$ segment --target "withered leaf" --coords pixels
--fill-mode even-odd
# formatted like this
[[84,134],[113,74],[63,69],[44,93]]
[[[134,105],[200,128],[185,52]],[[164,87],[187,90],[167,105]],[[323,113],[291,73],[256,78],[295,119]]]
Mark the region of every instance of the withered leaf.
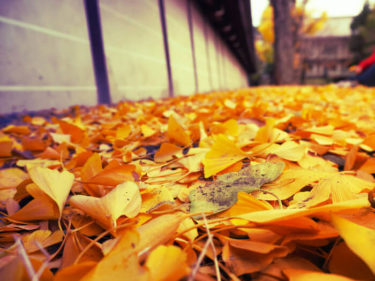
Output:
[[[244,192],[248,193],[260,189],[263,184],[271,182],[279,177],[284,168],[285,164],[282,162],[273,163],[267,162],[264,163],[253,165],[236,172],[229,173],[218,176],[216,181],[193,190],[189,193],[189,199],[191,203],[190,208],[190,213],[213,212],[213,214],[223,211],[234,205],[237,201],[237,192]],[[194,217],[199,218],[200,214]]]

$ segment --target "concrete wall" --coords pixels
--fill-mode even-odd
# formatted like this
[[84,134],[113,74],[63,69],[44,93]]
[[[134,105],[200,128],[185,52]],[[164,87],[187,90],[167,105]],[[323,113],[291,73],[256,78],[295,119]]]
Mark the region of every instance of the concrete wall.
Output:
[[[85,14],[83,0],[0,0],[0,113],[18,112],[25,110],[38,110],[52,107],[61,108],[76,104],[95,105],[97,100],[96,88]],[[158,1],[154,0],[99,0],[105,54],[112,100],[114,103],[125,99],[138,100],[149,98],[162,98],[168,96],[168,79]],[[192,50],[187,12],[187,0],[165,0],[165,9],[173,84],[175,95],[186,95],[201,92],[239,88],[247,86],[246,75],[237,61],[198,11],[193,6],[191,11],[194,48]],[[196,68],[193,63],[193,51],[195,55]]]

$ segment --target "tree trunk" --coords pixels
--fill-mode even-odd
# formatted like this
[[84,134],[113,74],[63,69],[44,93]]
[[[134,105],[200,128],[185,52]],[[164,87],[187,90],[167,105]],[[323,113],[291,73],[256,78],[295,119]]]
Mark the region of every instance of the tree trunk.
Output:
[[292,28],[291,9],[293,5],[294,1],[292,0],[270,0],[273,7],[274,17],[274,29],[275,33],[274,54],[274,61],[275,65],[274,72],[275,77],[274,78],[276,84],[296,84],[296,77],[294,69],[294,56],[293,37]]

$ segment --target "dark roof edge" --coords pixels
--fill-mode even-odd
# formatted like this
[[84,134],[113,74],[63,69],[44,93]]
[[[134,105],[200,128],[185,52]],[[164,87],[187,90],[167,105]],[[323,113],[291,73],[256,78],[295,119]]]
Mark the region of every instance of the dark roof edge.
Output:
[[250,0],[192,0],[204,18],[207,19],[211,26],[226,44],[230,50],[234,55],[247,74],[248,76],[256,71],[255,54],[251,13]]

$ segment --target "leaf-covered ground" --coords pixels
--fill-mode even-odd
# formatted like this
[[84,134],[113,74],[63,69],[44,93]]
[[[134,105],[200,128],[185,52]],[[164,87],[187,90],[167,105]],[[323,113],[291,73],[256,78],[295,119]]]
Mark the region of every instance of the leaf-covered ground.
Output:
[[23,121],[3,128],[0,133],[0,248],[0,280],[7,280],[233,280],[277,281],[282,280],[375,280],[375,215],[374,211],[375,165],[375,90],[370,88],[339,88],[335,86],[318,87],[263,87],[154,101],[124,102],[112,107],[73,108],[58,116],[26,116]]

